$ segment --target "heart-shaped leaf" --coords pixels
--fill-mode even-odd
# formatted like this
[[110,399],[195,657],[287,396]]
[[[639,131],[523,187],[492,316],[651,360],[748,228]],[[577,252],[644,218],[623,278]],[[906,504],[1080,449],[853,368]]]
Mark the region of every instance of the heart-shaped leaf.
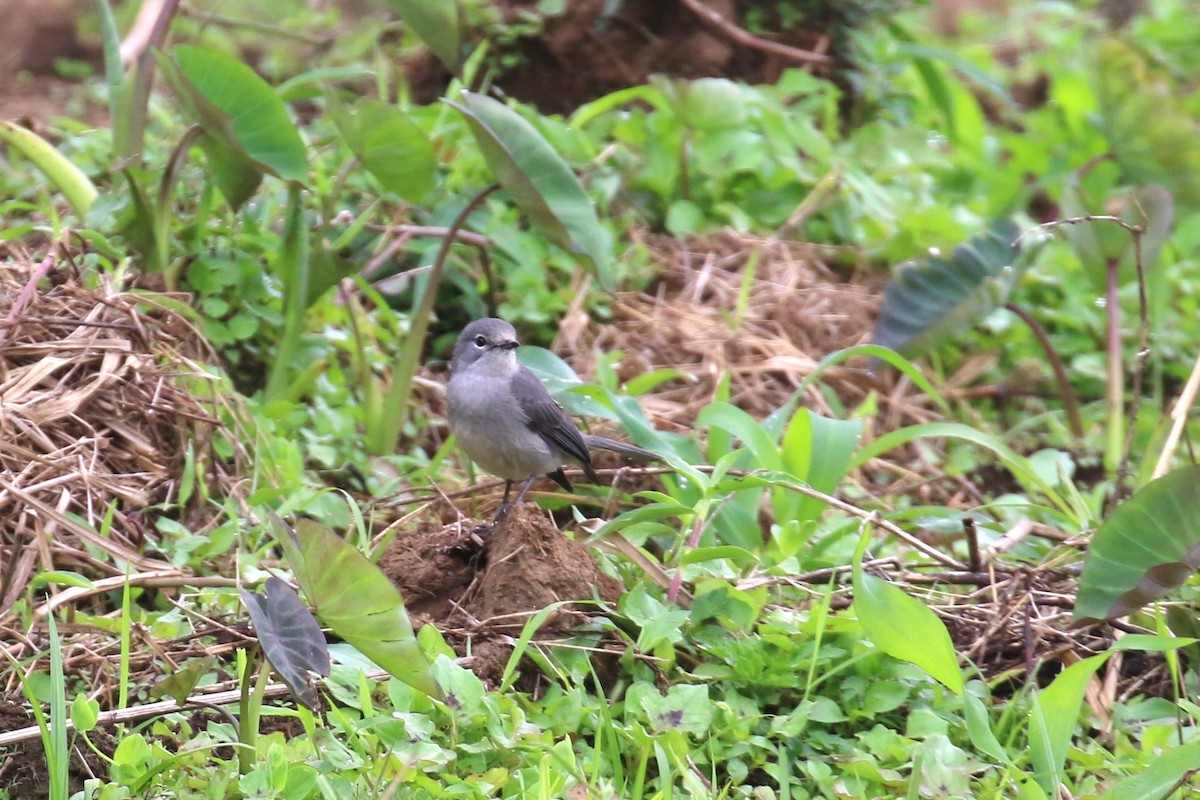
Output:
[[1016,281],[1029,265],[1034,254],[1044,240],[1042,236],[1022,236],[1014,220],[1004,219],[993,223],[988,230],[955,247],[950,259],[935,257],[903,265],[886,289],[883,303],[874,333],[874,342],[910,357],[928,350],[977,324],[1006,301]]
[[459,65],[459,36],[458,3],[453,0],[388,0],[389,4],[438,59],[453,73],[457,73]]
[[300,701],[311,709],[317,709],[319,699],[311,679],[311,672],[324,677],[329,675],[331,666],[327,643],[317,622],[294,590],[279,578],[271,577],[266,581],[265,594],[260,595],[242,588],[240,593],[251,617],[264,654],[272,666]]
[[489,97],[463,91],[460,104],[450,103],[466,117],[484,157],[499,182],[540,232],[560,247],[588,259],[603,286],[611,286],[613,258],[611,236],[599,221],[595,206],[572,171],[540,133],[527,121],[509,107]]
[[324,527],[310,520],[300,520],[293,529],[276,516],[270,515],[271,526],[308,601],[316,607],[318,617],[338,635],[396,678],[433,697],[441,699],[442,693],[418,644],[398,589],[384,573],[353,546]]
[[377,100],[361,99],[350,110],[336,105],[335,121],[347,144],[368,171],[388,190],[411,202],[420,202],[433,186],[437,164],[434,148],[425,132],[397,107]]
[[1075,620],[1112,619],[1130,614],[1181,584],[1200,568],[1200,530],[1195,523],[1200,517],[1200,465],[1192,465],[1172,472],[1147,484],[1122,504],[1097,529],[1085,560],[1074,611]]
[[[1156,264],[1162,246],[1169,236],[1174,216],[1174,199],[1170,192],[1161,186],[1138,187],[1116,198],[1107,193],[1098,197],[1089,197],[1079,179],[1070,179],[1064,188],[1060,203],[1063,215],[1071,219],[1097,213],[1097,209],[1103,209],[1129,224],[1143,227],[1141,254],[1143,269],[1148,270]],[[1105,294],[1110,263],[1117,264],[1118,279],[1122,284],[1136,279],[1136,247],[1131,233],[1113,222],[1097,221],[1063,226],[1063,232],[1077,253],[1096,294]]]
[[286,180],[304,182],[308,169],[305,145],[285,106],[273,89],[242,61],[224,54],[191,46],[178,46],[170,58],[159,55],[159,66],[186,113],[205,133],[200,140],[219,188],[232,206],[238,208],[253,194],[265,172]]

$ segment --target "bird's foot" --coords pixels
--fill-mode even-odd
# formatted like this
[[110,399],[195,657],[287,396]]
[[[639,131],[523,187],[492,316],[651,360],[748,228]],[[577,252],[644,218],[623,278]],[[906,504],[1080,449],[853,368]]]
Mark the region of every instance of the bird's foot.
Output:
[[496,525],[504,521],[504,520],[515,506],[515,503],[503,502],[498,507],[493,519],[493,525]]

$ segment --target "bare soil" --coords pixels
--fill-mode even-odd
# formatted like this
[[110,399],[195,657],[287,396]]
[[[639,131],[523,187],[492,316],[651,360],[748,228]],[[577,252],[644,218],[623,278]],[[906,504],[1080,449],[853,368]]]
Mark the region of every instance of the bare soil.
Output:
[[3,0],[3,23],[0,27],[0,118],[24,120],[36,129],[55,116],[68,115],[97,124],[107,119],[107,110],[102,104],[84,99],[79,92],[80,84],[58,77],[55,60],[64,59],[89,63],[97,71],[101,70],[102,56],[99,45],[79,35],[76,24],[80,12],[73,4],[64,0]]
[[[0,786],[6,790],[11,800],[43,800],[49,796],[49,782],[44,750],[40,739],[6,748],[0,763]],[[80,741],[70,749],[70,761],[68,782],[70,794],[81,791],[86,778],[108,775],[107,765],[102,758]],[[14,730],[34,724],[34,720],[20,702],[0,697],[0,731]],[[89,734],[94,743],[103,751],[111,754],[116,746],[113,737],[106,730],[98,729]]]

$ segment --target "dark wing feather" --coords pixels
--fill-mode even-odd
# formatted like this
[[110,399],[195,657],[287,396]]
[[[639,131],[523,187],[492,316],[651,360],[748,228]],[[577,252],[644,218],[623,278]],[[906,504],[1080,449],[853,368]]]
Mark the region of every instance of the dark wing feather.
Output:
[[581,463],[590,479],[595,480],[588,448],[583,435],[552,397],[540,381],[527,369],[522,367],[512,379],[511,386],[515,398],[527,416],[527,426],[554,447]]

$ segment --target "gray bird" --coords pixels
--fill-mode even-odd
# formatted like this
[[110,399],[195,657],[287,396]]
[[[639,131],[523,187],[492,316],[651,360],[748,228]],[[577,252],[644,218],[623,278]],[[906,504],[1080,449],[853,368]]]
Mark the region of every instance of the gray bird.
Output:
[[468,456],[486,471],[505,479],[505,496],[496,519],[503,517],[510,507],[507,500],[514,481],[525,481],[514,505],[519,505],[534,478],[545,474],[569,492],[573,489],[562,469],[563,465],[579,466],[591,482],[600,483],[591,463],[589,448],[609,450],[641,459],[659,461],[662,457],[641,448],[602,437],[583,434],[529,369],[519,363],[515,352],[519,345],[514,327],[500,318],[484,318],[469,323],[458,337],[452,359],[447,395],[450,425]]

